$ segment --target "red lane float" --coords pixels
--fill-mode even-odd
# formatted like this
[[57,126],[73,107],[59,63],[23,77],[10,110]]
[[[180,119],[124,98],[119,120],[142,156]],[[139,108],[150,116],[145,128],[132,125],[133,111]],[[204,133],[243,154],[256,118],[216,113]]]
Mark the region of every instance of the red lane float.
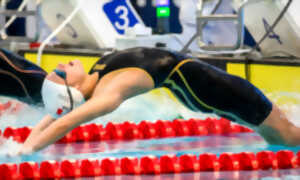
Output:
[[86,159],[81,161],[80,170],[80,174],[81,172],[82,177],[93,177],[100,176],[102,174],[102,170],[101,169],[99,160],[95,159]]
[[188,155],[183,155],[179,157],[179,164],[181,168],[181,171],[184,172],[190,172],[199,171],[200,169],[200,164],[198,160],[197,161],[197,157],[196,155],[186,154]]
[[120,164],[121,162],[121,172],[125,173],[126,174],[134,174],[136,175],[141,174],[142,170],[140,166],[139,167],[139,162],[138,158],[134,157],[124,157],[126,158],[122,158]]
[[73,160],[64,160],[60,162],[54,161],[44,161],[39,164],[34,162],[26,162],[19,164],[13,164],[9,163],[0,165],[0,174],[4,175],[4,179],[32,179],[39,178],[43,179],[48,178],[69,178],[90,177],[110,175],[122,175],[159,174],[174,173],[193,172],[216,171],[243,171],[275,169],[288,169],[299,168],[299,151],[296,155],[291,151],[283,150],[276,153],[269,151],[263,151],[255,154],[251,152],[231,153],[227,152],[223,153],[218,157],[214,154],[208,153],[202,154],[198,156],[190,154],[186,154],[179,157],[172,155],[164,155],[159,158],[154,156],[146,156],[139,159],[134,157],[125,157],[120,159],[112,158],[107,158],[100,160],[95,159]]
[[19,169],[20,177],[22,177],[24,179],[36,179],[40,178],[39,167],[38,163],[34,162],[24,162],[19,165]]
[[171,173],[177,173],[181,172],[181,168],[178,162],[178,157],[174,155],[165,155],[160,157],[160,166],[161,172],[162,174]]
[[220,167],[219,162],[217,158],[217,155],[210,153],[204,153],[206,154],[201,154],[199,157],[200,171],[219,171]]
[[53,179],[61,177],[62,174],[60,170],[60,163],[56,161],[50,160],[52,161],[45,161],[41,163],[40,164],[39,170],[40,176],[43,179]]
[[17,180],[21,178],[20,174],[18,170],[18,165],[16,164],[9,163],[5,164],[1,164],[0,167],[0,173],[3,179],[6,180]]
[[120,160],[116,158],[106,158],[102,160],[100,164],[100,167],[102,171],[102,175],[120,175],[121,173],[121,171]]
[[143,173],[146,174],[160,174],[161,168],[160,169],[159,159],[157,157],[153,156],[145,156],[140,159],[140,165]]
[[[223,118],[219,119],[206,118],[205,120],[195,119],[184,120],[180,119],[176,119],[172,121],[167,121],[159,120],[155,122],[142,121],[141,123],[137,124],[126,122],[119,124],[113,123],[111,122],[107,124],[105,128],[100,124],[93,124],[83,125],[76,128],[71,131],[58,141],[58,143],[63,143],[82,142],[112,140],[130,140],[139,139],[162,138],[172,137],[191,136],[217,135],[221,135],[233,133],[241,133],[254,132],[250,129],[233,123]],[[11,137],[15,140],[19,142],[24,142],[28,136],[32,128],[27,127],[19,128],[8,127],[3,131],[3,136],[7,138]]]

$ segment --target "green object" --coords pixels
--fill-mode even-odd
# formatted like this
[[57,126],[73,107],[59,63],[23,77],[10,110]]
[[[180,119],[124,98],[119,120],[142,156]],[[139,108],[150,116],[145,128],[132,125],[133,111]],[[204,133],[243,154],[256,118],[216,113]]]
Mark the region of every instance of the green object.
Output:
[[170,8],[168,7],[158,7],[156,13],[157,11],[157,17],[169,17],[170,15]]

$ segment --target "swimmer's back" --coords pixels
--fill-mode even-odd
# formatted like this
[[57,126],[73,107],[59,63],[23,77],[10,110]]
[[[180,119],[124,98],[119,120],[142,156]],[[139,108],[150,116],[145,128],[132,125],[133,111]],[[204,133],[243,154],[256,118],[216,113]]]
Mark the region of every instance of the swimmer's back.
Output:
[[102,57],[93,67],[90,72],[91,73],[95,72],[99,72],[99,80],[106,74],[110,72],[124,68],[132,67],[136,67],[144,70],[150,74],[153,79],[155,83],[155,87],[161,87],[164,81],[177,64],[183,60],[191,58],[190,57],[176,53],[176,52],[161,49],[149,48],[133,48],[122,51],[117,51],[110,54]]

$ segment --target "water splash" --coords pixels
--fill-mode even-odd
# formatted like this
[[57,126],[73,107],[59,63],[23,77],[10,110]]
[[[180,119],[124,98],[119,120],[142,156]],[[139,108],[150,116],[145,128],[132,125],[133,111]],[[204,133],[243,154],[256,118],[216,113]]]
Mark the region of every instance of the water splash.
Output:
[[290,122],[299,127],[300,127],[300,93],[296,92],[274,92],[270,93],[267,93],[267,96],[276,104],[280,107],[280,109],[284,111]]
[[[149,93],[137,96],[126,101],[118,108],[113,112],[107,115],[97,118],[91,122],[87,123],[99,123],[104,125],[111,122],[121,123],[127,121],[138,123],[144,120],[152,121],[153,122],[159,119],[170,120],[177,118],[189,119],[190,118],[197,118],[204,119],[208,117],[219,117],[213,114],[206,114],[199,112],[195,112],[191,111],[177,101],[174,101],[174,98],[166,91],[162,89],[155,93]],[[9,126],[18,127],[29,126],[33,126],[39,122],[46,113],[44,109],[40,107],[30,106],[24,104],[17,111],[13,111],[16,104],[20,104],[20,102],[7,98],[1,96],[0,103],[6,103],[8,100],[13,102],[11,108],[2,113],[0,117],[0,129],[3,129]],[[300,127],[300,93],[288,92],[271,92],[266,95],[283,110],[287,115],[291,122]]]
[[171,97],[170,93],[163,89],[159,89],[156,93],[148,93],[141,95],[137,96],[126,101],[118,108],[113,112],[105,116],[96,119],[94,122],[100,123],[105,125],[109,122],[121,123],[126,121],[130,121],[135,123],[139,123],[144,120],[147,120],[153,122],[157,121],[158,119],[167,120],[172,120],[176,118],[181,118],[185,119],[194,118],[198,118],[202,119],[208,117],[217,116],[211,114],[197,113],[190,110],[177,101],[174,101],[174,97]]
[[13,99],[4,97],[0,97],[0,103],[3,104],[8,103],[6,102],[11,102],[11,104],[9,108],[4,110],[0,112],[0,129],[2,130],[9,126],[16,127],[33,126],[42,119],[42,118],[45,114],[45,110],[43,108],[34,106],[30,106],[22,103]]
[[16,143],[18,142],[11,140],[13,139],[5,139],[0,137],[0,156],[7,156],[9,154],[16,154],[19,149],[21,148],[22,144]]

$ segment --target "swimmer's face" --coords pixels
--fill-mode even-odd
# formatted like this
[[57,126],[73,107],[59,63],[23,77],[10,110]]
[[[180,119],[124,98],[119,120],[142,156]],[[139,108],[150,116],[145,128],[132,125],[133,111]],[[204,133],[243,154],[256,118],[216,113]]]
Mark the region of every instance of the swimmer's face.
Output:
[[[86,77],[86,72],[85,74],[84,68],[82,64],[79,60],[73,60],[66,64],[57,64],[59,65],[55,68],[61,71],[64,71],[66,74],[68,85],[72,86],[73,87],[78,87],[83,82],[85,77]],[[64,81],[64,79],[59,76],[54,72],[52,72],[46,77],[47,79],[59,84],[65,84]]]

